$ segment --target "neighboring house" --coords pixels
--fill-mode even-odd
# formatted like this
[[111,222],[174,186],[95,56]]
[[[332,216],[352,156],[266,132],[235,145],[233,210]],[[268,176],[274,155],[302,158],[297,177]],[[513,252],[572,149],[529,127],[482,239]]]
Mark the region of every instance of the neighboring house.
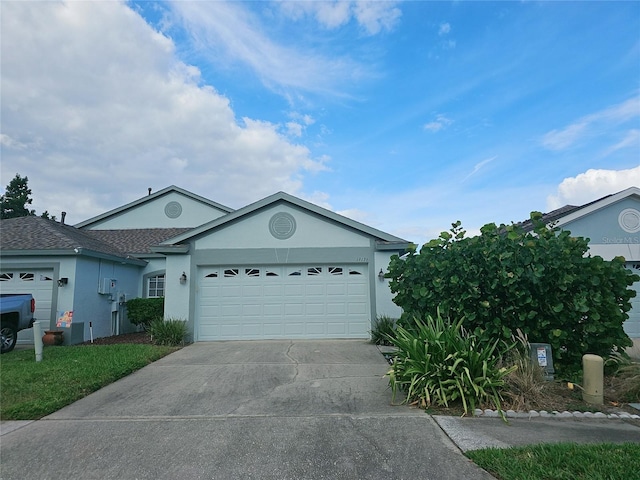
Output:
[[[65,343],[80,343],[89,337],[90,321],[94,337],[107,336],[120,330],[125,299],[116,293],[127,291],[136,292],[139,288],[139,272],[147,262],[130,256],[109,244],[99,240],[74,227],[36,216],[0,220],[0,293],[31,293],[36,300],[35,318],[43,323],[43,330],[55,328],[58,320],[66,312],[73,312],[74,320],[66,330]],[[33,342],[33,330],[25,330],[19,333],[18,339],[20,343]],[[117,288],[102,280],[117,279]]]
[[[565,230],[570,231],[572,235],[590,239],[589,244],[589,254],[601,256],[604,260],[610,260],[617,256],[625,257],[627,268],[640,275],[640,188],[632,187],[622,191],[599,199],[582,206],[566,206],[543,215],[543,220]],[[625,332],[634,340],[636,355],[640,354],[640,281],[632,286],[638,294],[632,300],[632,309],[629,313],[629,318],[624,325]],[[532,229],[531,220],[521,224],[527,231]]]
[[[165,297],[165,316],[187,320],[191,338],[195,341],[282,338],[367,338],[377,315],[399,316],[401,310],[393,303],[388,281],[383,277],[392,254],[403,254],[409,242],[284,193],[280,192],[236,211],[176,187],[172,186],[71,227],[35,216],[2,221],[0,249],[0,292],[37,292],[38,316],[52,329],[63,311],[73,311],[67,344],[90,339],[89,321],[95,338],[132,330],[126,319],[125,300],[137,297]],[[19,339],[27,342],[28,330]]]

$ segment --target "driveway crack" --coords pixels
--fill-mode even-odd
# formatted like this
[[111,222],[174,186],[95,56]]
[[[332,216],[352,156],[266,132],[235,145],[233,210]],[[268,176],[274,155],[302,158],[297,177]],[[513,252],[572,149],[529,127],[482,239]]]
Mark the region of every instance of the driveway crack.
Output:
[[294,376],[290,383],[294,383],[296,380],[298,376],[299,372],[299,362],[295,358],[291,356],[290,352],[294,345],[294,342],[291,342],[286,352],[285,351],[285,355],[293,364],[294,362],[295,370]]

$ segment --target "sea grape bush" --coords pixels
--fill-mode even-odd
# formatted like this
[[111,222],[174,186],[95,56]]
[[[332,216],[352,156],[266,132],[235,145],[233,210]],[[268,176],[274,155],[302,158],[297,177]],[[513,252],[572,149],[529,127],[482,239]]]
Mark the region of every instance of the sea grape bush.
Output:
[[628,287],[640,278],[626,269],[622,256],[607,262],[598,256],[587,255],[588,239],[571,236],[569,232],[545,225],[537,211],[530,215],[535,229],[527,233],[518,225],[484,225],[479,236],[467,237],[459,222],[452,224],[452,229],[427,243],[417,252],[414,246],[404,258],[393,256],[389,267],[390,287],[395,296],[394,302],[403,308],[406,317],[434,315],[438,308],[453,318],[464,318],[464,328],[507,341],[519,328],[533,342],[551,343],[556,368],[572,370],[580,369],[582,354],[591,353],[606,357],[613,351],[632,345],[622,326],[631,308],[630,300],[636,293]]

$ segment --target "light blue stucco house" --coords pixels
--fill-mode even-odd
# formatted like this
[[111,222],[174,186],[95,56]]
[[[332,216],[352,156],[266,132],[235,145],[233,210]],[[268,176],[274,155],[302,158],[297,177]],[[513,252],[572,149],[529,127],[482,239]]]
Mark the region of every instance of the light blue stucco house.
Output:
[[[33,293],[37,301],[37,318],[50,328],[64,328],[67,344],[135,330],[126,319],[126,300],[138,297],[165,297],[165,316],[187,320],[192,341],[285,338],[368,338],[372,323],[378,315],[400,316],[400,309],[393,302],[387,279],[383,277],[392,254],[403,254],[409,242],[290,195],[280,192],[236,211],[173,185],[73,226],[37,217],[2,220],[0,232],[0,293]],[[628,268],[640,274],[640,189],[634,187],[581,206],[567,206],[544,215],[544,219],[576,235],[590,238],[590,253],[608,259],[623,255]],[[624,327],[640,352],[640,291]],[[19,342],[32,342],[30,330],[20,333]],[[58,322],[64,312],[73,312],[72,321]],[[640,281],[633,288],[640,290]]]
[[[618,256],[624,257],[626,261],[626,267],[635,273],[640,275],[640,188],[632,187],[617,193],[607,196],[581,206],[575,206],[569,205],[543,215],[543,220],[554,224],[561,229],[569,231],[573,236],[589,238],[589,254],[601,256],[604,260],[610,260]],[[640,282],[636,282],[632,287],[638,293],[632,300],[632,309],[629,313],[629,318],[624,325],[625,331],[634,342],[634,347],[630,352],[635,356],[640,358]],[[525,228],[529,222],[524,222]]]
[[[290,195],[280,192],[236,211],[177,187],[171,186],[73,226],[36,217],[4,220],[2,226],[0,292],[33,292],[37,300],[37,317],[51,328],[56,327],[64,311],[73,312],[72,321],[58,326],[65,329],[68,344],[133,330],[126,318],[126,300],[137,297],[165,297],[165,316],[187,320],[191,338],[195,341],[284,338],[368,338],[373,320],[379,315],[399,316],[400,310],[393,302],[387,279],[383,277],[392,254],[402,254],[408,245],[407,241],[352,220]],[[19,341],[28,342],[30,331],[23,331]]]

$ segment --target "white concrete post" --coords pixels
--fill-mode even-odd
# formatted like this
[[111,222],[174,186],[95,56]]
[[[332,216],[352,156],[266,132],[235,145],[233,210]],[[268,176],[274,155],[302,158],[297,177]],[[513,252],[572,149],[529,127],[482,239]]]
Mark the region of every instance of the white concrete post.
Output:
[[39,321],[35,321],[33,325],[34,345],[36,362],[42,361],[43,344],[41,326]]

